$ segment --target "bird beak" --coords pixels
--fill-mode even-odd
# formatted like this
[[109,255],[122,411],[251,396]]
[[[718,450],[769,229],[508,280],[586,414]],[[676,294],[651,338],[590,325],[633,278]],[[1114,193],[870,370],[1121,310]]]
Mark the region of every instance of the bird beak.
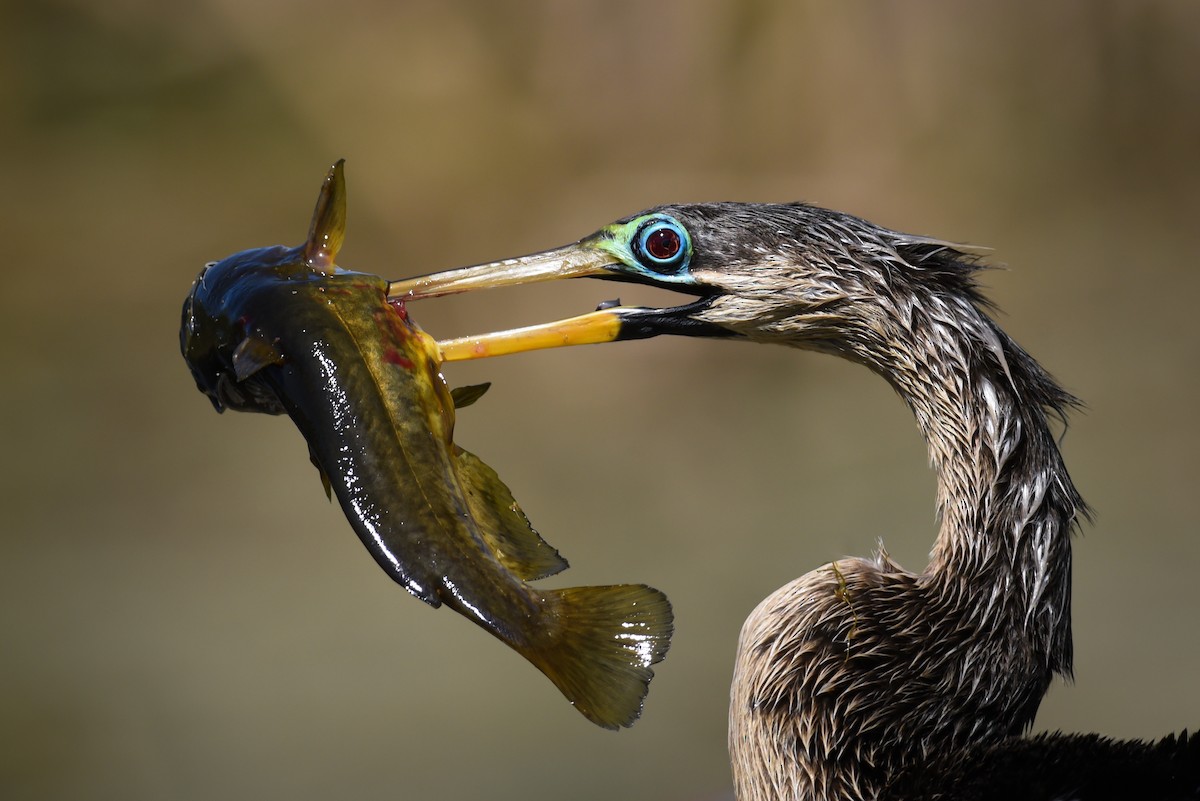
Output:
[[[548,348],[645,338],[667,333],[718,336],[728,335],[723,329],[692,319],[690,315],[707,305],[709,298],[669,309],[603,305],[593,312],[552,322],[527,327],[438,341],[445,362],[497,356]],[[630,281],[652,282],[626,273],[622,264],[606,246],[608,239],[594,235],[574,244],[541,253],[436,273],[390,283],[387,295],[390,302],[403,302],[482,289],[511,286],[568,278],[588,277]]]
[[561,248],[525,256],[484,264],[460,268],[390,283],[387,294],[390,301],[405,301],[446,295],[475,290],[532,283],[566,278],[603,276],[613,273],[616,268],[612,254],[593,244],[594,239],[590,238]]

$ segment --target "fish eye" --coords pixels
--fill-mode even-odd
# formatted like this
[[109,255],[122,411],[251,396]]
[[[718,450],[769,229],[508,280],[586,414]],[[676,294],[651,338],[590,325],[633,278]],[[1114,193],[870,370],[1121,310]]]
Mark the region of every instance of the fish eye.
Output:
[[658,273],[671,274],[681,272],[686,265],[690,252],[690,244],[688,235],[685,229],[672,219],[663,217],[651,217],[638,230],[634,237],[633,244],[634,253],[643,266]]

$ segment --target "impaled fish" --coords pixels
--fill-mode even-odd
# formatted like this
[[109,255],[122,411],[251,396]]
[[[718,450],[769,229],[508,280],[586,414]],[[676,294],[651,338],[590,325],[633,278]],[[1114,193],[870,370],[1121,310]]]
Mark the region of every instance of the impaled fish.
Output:
[[[662,592],[640,584],[540,590],[525,583],[564,570],[568,563],[535,532],[494,470],[452,442],[455,403],[440,373],[441,357],[436,344],[411,321],[402,302],[387,300],[388,283],[378,276],[345,270],[334,265],[344,234],[345,192],[340,160],[325,179],[306,243],[294,248],[279,246],[244,251],[205,266],[183,306],[181,349],[198,385],[217,409],[289,415],[308,442],[311,458],[365,546],[385,572],[414,595],[435,607],[445,604],[509,645],[546,674],[581,713],[602,727],[630,726],[639,716],[654,664],[664,657],[672,631],[671,606]],[[470,387],[457,395],[461,406],[475,399],[482,390]]]

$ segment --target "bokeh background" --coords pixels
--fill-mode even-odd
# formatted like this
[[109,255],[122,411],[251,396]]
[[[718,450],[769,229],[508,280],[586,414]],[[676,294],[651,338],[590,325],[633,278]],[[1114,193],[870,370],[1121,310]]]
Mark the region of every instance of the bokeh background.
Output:
[[[678,631],[637,726],[614,735],[588,725],[529,665],[459,617],[420,605],[382,575],[324,493],[288,420],[212,412],[177,354],[178,307],[202,263],[240,249],[303,239],[322,174],[334,158],[347,157],[350,226],[341,264],[394,278],[561,245],[627,213],[664,201],[808,199],[902,229],[993,247],[998,270],[985,276],[1007,329],[1088,404],[1063,440],[1069,466],[1097,516],[1075,543],[1076,683],[1052,688],[1036,727],[1145,737],[1200,725],[1197,482],[1199,459],[1200,6],[1190,0],[800,3],[777,0],[642,2],[325,2],[6,0],[0,7],[0,229],[2,233],[0,473],[0,795],[8,799],[647,798],[698,801],[728,797],[725,709],[736,634],[749,609],[783,582],[841,555],[869,553],[880,536],[899,562],[920,569],[933,537],[933,482],[914,423],[882,380],[827,357],[742,344],[664,340],[525,355],[447,369],[452,384],[493,380],[492,394],[459,416],[458,440],[498,468],[539,528],[574,564],[554,585],[645,580],[674,599]],[[442,338],[580,313],[618,292],[627,304],[670,301],[627,286],[577,282],[425,302],[414,313]]]

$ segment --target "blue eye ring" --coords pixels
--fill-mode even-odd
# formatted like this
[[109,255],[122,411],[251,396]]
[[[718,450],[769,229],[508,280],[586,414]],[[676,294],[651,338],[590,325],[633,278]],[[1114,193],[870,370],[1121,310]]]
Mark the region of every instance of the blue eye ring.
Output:
[[650,217],[638,229],[632,241],[634,255],[643,266],[657,273],[668,275],[677,274],[685,269],[690,258],[691,250],[690,237],[684,227],[670,217]]

